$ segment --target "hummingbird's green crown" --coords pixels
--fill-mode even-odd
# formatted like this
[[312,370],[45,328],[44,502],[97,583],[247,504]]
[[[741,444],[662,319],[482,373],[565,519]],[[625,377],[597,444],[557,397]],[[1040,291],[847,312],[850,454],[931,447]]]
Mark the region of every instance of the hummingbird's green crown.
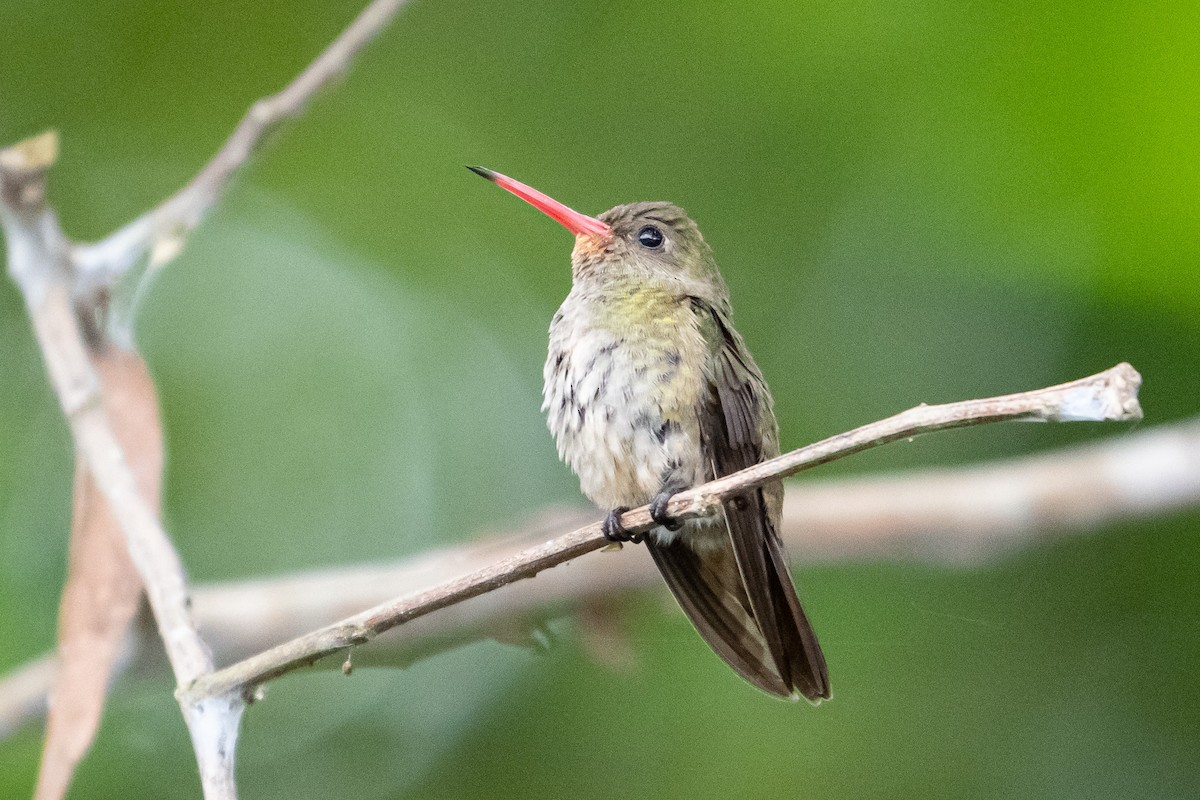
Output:
[[722,305],[727,302],[727,290],[716,265],[711,249],[694,223],[681,208],[668,202],[659,201],[619,205],[597,216],[612,229],[608,235],[579,235],[572,256],[575,282],[636,280],[684,288],[687,293]]

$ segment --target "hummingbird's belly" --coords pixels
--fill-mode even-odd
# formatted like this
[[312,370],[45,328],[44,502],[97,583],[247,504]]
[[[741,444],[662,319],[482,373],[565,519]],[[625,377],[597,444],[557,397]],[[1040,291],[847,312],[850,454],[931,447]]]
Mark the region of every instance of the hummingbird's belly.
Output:
[[684,486],[703,483],[710,468],[702,457],[697,409],[703,384],[703,343],[694,326],[685,324],[663,325],[634,333],[627,328],[619,334],[599,325],[571,324],[568,318],[552,327],[549,357],[545,366],[544,407],[560,456],[579,477],[582,493],[602,508],[643,505],[659,492],[668,478]]

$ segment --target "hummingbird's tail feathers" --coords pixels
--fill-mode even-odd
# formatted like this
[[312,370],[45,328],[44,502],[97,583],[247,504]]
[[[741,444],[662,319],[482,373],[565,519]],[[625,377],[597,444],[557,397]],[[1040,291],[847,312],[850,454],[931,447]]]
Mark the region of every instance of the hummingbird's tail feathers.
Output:
[[798,691],[809,701],[816,703],[831,696],[826,664],[814,631],[802,609],[796,593],[779,538],[771,519],[762,488],[723,505],[729,540],[749,605],[782,680],[789,689]]
[[728,548],[698,553],[680,537],[663,544],[650,537],[645,542],[667,584],[693,625],[714,651],[747,681],[770,694],[795,700],[793,688],[784,679],[753,615],[732,551]]
[[783,657],[789,665],[790,684],[813,704],[832,697],[826,662],[815,633],[798,599],[784,553],[777,537],[773,536],[763,544],[770,561],[768,573],[774,584],[770,590],[783,645]]

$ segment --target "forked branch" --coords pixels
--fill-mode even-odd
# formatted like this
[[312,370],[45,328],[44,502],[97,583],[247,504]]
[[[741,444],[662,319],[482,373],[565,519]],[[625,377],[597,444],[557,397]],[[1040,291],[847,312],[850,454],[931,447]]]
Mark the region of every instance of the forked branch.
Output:
[[[185,687],[212,669],[211,655],[191,621],[183,565],[154,510],[139,497],[136,481],[103,407],[104,388],[93,367],[92,356],[114,343],[103,325],[93,325],[104,310],[101,290],[114,284],[149,252],[152,264],[166,263],[221,195],[233,176],[277,124],[300,113],[312,97],[348,66],[352,58],[385,27],[406,0],[374,0],[342,34],[281,92],[255,102],[214,158],[178,193],[95,245],[74,245],[64,234],[46,200],[46,175],[57,156],[57,136],[51,131],[0,151],[0,218],[7,244],[9,273],[22,291],[55,393],[70,424],[78,457],[91,473],[121,531],[148,598],[179,687]],[[242,701],[234,695],[212,695],[186,700],[180,695],[180,704],[191,734],[206,798],[234,798],[233,757]]]

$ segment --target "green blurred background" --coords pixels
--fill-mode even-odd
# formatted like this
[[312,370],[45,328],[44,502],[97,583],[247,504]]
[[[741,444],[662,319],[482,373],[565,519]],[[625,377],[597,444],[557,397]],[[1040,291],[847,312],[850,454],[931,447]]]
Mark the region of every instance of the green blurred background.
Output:
[[[733,293],[738,322],[774,390],[785,446],[795,446],[913,405],[1033,388],[1130,361],[1143,372],[1147,427],[1197,413],[1200,384],[1200,7],[1195,3],[983,2],[475,2],[419,0],[361,57],[350,75],[273,140],[149,292],[137,318],[138,340],[160,387],[169,453],[165,515],[194,580],[203,582],[401,556],[513,523],[548,504],[581,502],[537,411],[547,323],[569,286],[567,233],[461,167],[476,162],[514,175],[591,214],[627,200],[671,199],[689,209],[714,247]],[[244,720],[239,776],[245,797],[780,797],[1193,798],[1200,794],[1200,557],[1194,512],[1044,545],[971,569],[868,562],[802,569],[797,576],[829,658],[836,699],[816,709],[773,702],[737,680],[654,591],[628,603],[635,668],[615,673],[591,660],[565,621],[548,653],[483,642],[398,670],[300,674],[278,682]],[[354,17],[360,2],[84,2],[8,0],[0,11],[0,144],[53,127],[63,136],[51,197],[70,236],[97,239],[179,187],[209,158],[253,99],[280,88]],[[46,382],[17,290],[0,283],[0,672],[52,647],[69,518],[71,463],[68,433]],[[122,681],[73,798],[197,796],[193,760],[166,678]],[[980,461],[1129,433],[1129,428],[1083,424],[965,429],[867,453],[805,479]],[[26,796],[33,784],[41,732],[35,725],[0,743],[0,796]]]

